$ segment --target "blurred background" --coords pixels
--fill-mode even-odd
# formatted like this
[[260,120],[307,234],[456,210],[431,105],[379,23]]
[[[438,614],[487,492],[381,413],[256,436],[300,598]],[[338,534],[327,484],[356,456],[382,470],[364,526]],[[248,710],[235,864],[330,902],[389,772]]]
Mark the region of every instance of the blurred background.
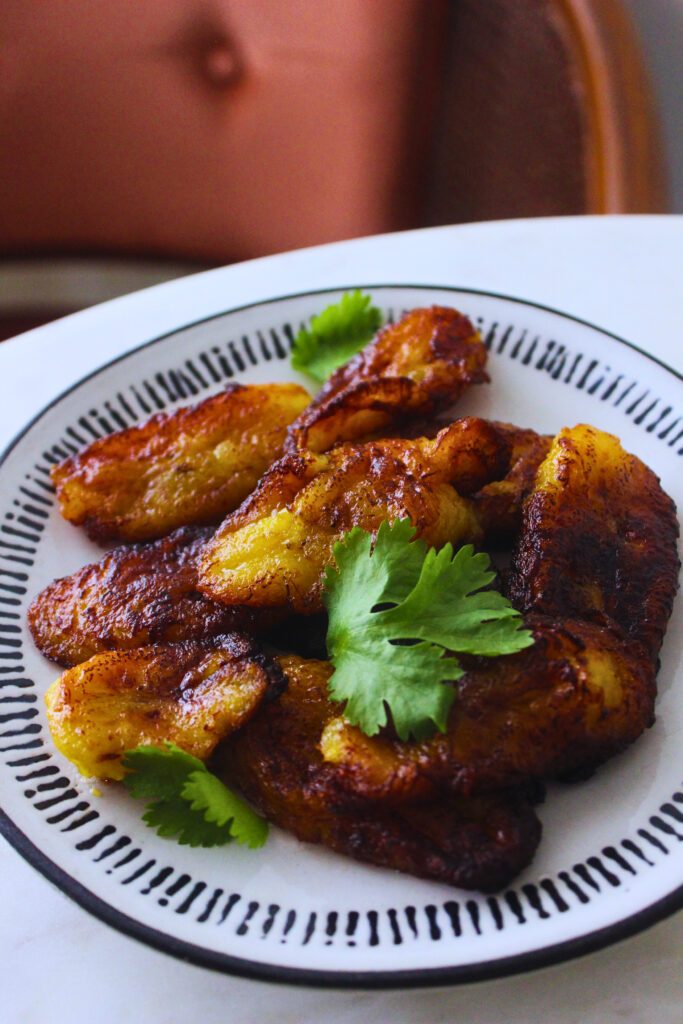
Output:
[[412,227],[503,218],[601,213],[683,212],[683,0],[136,0],[0,0],[0,339],[124,292],[207,267],[319,243]]

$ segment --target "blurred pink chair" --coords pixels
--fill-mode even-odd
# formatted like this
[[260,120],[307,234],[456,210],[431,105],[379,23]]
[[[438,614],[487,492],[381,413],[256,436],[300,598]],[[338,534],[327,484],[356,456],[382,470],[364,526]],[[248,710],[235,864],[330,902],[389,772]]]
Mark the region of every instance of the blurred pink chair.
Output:
[[311,244],[419,225],[516,216],[659,210],[664,203],[656,127],[630,27],[616,0],[193,0],[5,0],[0,45],[0,248],[5,257],[69,253],[179,258],[211,263],[232,261]]

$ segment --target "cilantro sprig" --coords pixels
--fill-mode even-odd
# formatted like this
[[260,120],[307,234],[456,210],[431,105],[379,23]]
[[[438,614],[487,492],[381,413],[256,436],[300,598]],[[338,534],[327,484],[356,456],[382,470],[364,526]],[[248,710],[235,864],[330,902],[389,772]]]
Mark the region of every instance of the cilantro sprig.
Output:
[[148,745],[141,745],[126,752],[122,765],[128,770],[123,781],[132,796],[150,801],[142,819],[161,836],[174,837],[183,845],[210,847],[224,845],[233,839],[252,848],[263,846],[268,834],[268,824],[209,772],[201,761],[170,742],[165,742],[164,748]]
[[350,293],[345,293],[339,302],[329,306],[311,320],[310,328],[303,327],[294,339],[291,361],[292,368],[303,371],[321,384],[338,368],[359,352],[372,337],[381,324],[382,317],[379,309],[371,305],[371,297],[358,290]]
[[329,686],[332,698],[346,702],[344,716],[370,737],[387,724],[389,711],[399,738],[425,739],[437,728],[445,732],[448,714],[455,697],[455,688],[444,684],[457,680],[464,672],[454,654],[463,653],[492,656],[513,653],[533,644],[532,634],[522,627],[522,617],[498,591],[487,589],[495,577],[486,553],[475,554],[470,544],[454,552],[451,543],[437,551],[415,537],[416,531],[409,519],[381,523],[373,546],[372,535],[356,526],[333,549],[336,566],[326,568],[323,599],[329,614],[327,641],[328,655],[334,667]]

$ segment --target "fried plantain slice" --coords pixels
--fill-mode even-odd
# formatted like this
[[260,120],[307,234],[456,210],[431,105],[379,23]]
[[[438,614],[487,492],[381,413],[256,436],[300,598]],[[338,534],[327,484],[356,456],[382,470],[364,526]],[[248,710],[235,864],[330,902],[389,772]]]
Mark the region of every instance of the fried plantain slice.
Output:
[[678,528],[674,503],[662,489],[656,475],[636,457],[625,452],[617,438],[590,426],[581,425],[560,431],[540,469],[524,514],[524,525],[514,554],[508,587],[511,600],[519,610],[563,618],[576,617],[602,624],[616,622],[628,638],[639,641],[654,661],[659,651],[676,593],[680,564],[676,548]]
[[325,697],[329,665],[290,656],[279,660],[288,680],[287,690],[279,700],[260,710],[248,725],[223,745],[218,754],[220,769],[229,783],[236,784],[269,819],[304,841],[321,844],[361,861],[466,888],[493,891],[505,886],[531,860],[540,839],[541,827],[529,801],[519,793],[509,792],[469,799],[444,793],[433,801],[396,808],[361,805],[341,810],[328,803],[314,783],[323,761],[316,744],[327,720],[339,710]]
[[144,424],[116,432],[94,442],[83,451],[52,468],[51,474],[63,516],[76,525],[83,525],[90,537],[99,541],[117,540],[136,541],[159,538],[184,525],[217,521],[246,498],[270,463],[281,454],[286,428],[309,402],[310,395],[296,384],[272,384],[253,386],[230,384],[224,391],[193,406],[155,415]]
[[492,659],[459,656],[460,663],[469,670],[455,683],[456,695],[446,730],[421,743],[399,741],[389,729],[372,739],[340,717],[326,725],[320,739],[322,753],[331,768],[318,779],[328,798],[354,798],[403,800],[426,796],[442,785],[461,795],[482,792],[526,781],[588,773],[605,760],[626,748],[654,721],[655,669],[638,644],[627,642],[619,632],[580,621],[557,622],[530,617],[525,622],[534,634],[536,644],[516,654]]
[[280,668],[254,645],[252,640],[235,633],[209,640],[154,645],[130,651],[100,653],[81,665],[64,672],[45,694],[49,727],[56,747],[85,775],[116,781],[126,773],[120,761],[125,751],[143,743],[161,746],[166,740],[202,760],[206,760],[220,741],[248,720],[263,700],[277,696],[286,684]]
[[463,495],[481,489],[488,481],[504,473],[510,460],[507,435],[485,420],[470,418],[453,423],[431,439],[387,440],[359,445],[342,445],[323,455],[305,451],[287,456],[272,466],[248,500],[225,520],[201,557],[199,588],[219,602],[263,606],[282,606],[307,615],[322,609],[321,582],[325,567],[333,562],[333,547],[354,525],[375,532],[383,520],[410,517],[420,536],[433,546],[481,540],[482,531],[472,505]]
[[430,415],[454,403],[470,385],[489,381],[485,369],[487,352],[479,334],[468,318],[450,308],[435,306],[425,309],[415,309],[404,315],[397,323],[384,327],[362,351],[334,373],[310,405],[289,428],[286,451],[306,449],[318,453],[327,451],[340,441],[347,442],[370,438],[402,421]]
[[584,426],[561,431],[538,471],[533,490],[526,503],[509,583],[509,594],[537,638],[534,646],[517,654],[483,662],[461,659],[471,669],[456,684],[457,694],[446,733],[421,744],[401,744],[389,735],[371,740],[341,720],[328,726],[321,742],[324,756],[336,766],[330,772],[331,789],[368,796],[404,798],[446,782],[458,792],[470,792],[525,778],[585,773],[632,742],[654,721],[656,658],[672,605],[679,566],[675,512],[653,473],[609,435]]
[[55,580],[36,597],[28,612],[29,626],[37,646],[45,656],[65,666],[74,666],[103,651],[131,649],[155,643],[205,638],[234,631],[259,634],[283,621],[282,610],[220,605],[197,590],[198,560],[203,547],[213,534],[213,528],[183,527],[165,539],[114,549],[97,562],[85,566],[70,576]]

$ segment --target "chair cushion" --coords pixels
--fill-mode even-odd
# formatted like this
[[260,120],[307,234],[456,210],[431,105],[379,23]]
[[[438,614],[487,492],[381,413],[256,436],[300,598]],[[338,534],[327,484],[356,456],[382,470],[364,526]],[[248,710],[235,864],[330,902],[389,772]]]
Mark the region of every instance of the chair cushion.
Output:
[[408,126],[417,110],[419,123],[427,123],[430,93],[424,58],[438,45],[437,15],[443,0],[324,0],[210,0],[147,0],[142,4],[86,0],[63,0],[58,4],[21,0],[4,12],[0,51],[0,151],[0,243],[6,251],[47,249],[157,253],[214,260],[238,259],[298,246],[377,232],[410,223],[416,163],[406,158]]

